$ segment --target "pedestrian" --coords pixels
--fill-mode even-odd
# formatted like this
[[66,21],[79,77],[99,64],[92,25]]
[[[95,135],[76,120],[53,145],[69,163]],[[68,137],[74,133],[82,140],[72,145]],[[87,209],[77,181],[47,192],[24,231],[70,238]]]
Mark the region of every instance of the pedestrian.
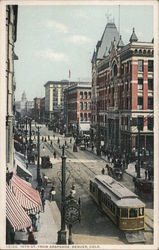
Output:
[[60,143],[60,139],[58,137],[58,142],[57,140],[58,144]]
[[15,232],[12,226],[11,229],[10,234],[11,244],[14,244],[15,234]]
[[105,169],[103,168],[101,172],[102,172],[103,176],[105,173]]
[[41,199],[45,198],[44,197],[45,191],[43,187],[41,190]]
[[147,180],[147,174],[148,174],[146,169],[145,172],[145,180]]
[[28,240],[28,244],[37,244],[37,241],[35,240],[33,232],[31,232],[33,231],[29,232]]
[[108,162],[110,162],[110,152],[108,155]]
[[72,138],[70,138],[70,143],[72,143]]
[[149,168],[148,171],[148,180],[151,180],[151,172]]
[[43,211],[44,213],[45,203],[45,198],[42,198],[42,201]]
[[55,197],[55,192],[56,194],[55,189],[55,188],[56,187],[52,186],[49,193],[50,197],[50,201],[53,201]]
[[35,229],[38,233],[40,230],[40,216],[39,211],[35,216]]
[[52,147],[52,139],[50,143],[51,145]]
[[56,157],[56,151],[54,151],[54,160]]
[[137,162],[135,165],[135,171],[137,174]]

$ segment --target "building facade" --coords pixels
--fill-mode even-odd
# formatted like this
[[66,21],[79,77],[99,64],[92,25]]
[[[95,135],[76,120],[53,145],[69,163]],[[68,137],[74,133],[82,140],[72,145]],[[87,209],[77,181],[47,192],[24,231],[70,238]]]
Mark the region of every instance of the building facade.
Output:
[[13,137],[14,139],[13,131],[14,121],[15,103],[15,99],[14,92],[16,87],[15,83],[14,66],[14,62],[17,58],[17,57],[14,52],[14,43],[16,42],[17,36],[17,19],[18,7],[15,5],[10,5],[6,6],[6,80],[7,92],[7,96],[6,127],[6,158],[8,171],[11,171],[13,168],[13,160],[14,144]]
[[77,131],[82,133],[87,132],[90,130],[91,112],[91,83],[87,82],[76,82],[69,87],[65,89],[64,94],[64,113],[66,124],[65,123],[66,129],[66,133],[72,133],[72,132],[76,133]]
[[[113,38],[107,51],[102,57],[100,53],[99,55],[100,46],[96,48],[92,60],[92,108],[92,121],[91,125],[92,137],[95,141],[98,150],[100,154],[101,142],[105,149],[116,150],[122,152],[134,154],[138,151],[138,147],[145,153],[152,154],[153,150],[153,51],[154,47],[153,42],[139,42],[134,30],[134,28],[128,44],[126,46],[122,41],[121,36],[117,35],[118,39]],[[114,28],[115,24],[107,24],[106,31],[109,26],[109,31],[107,35],[112,33],[110,27]],[[117,29],[116,32],[118,34]]]
[[54,110],[60,109],[64,107],[64,95],[63,93],[65,88],[68,87],[69,83],[67,80],[64,80],[60,81],[49,81],[44,85],[45,89],[45,118],[46,122],[50,122],[53,118],[54,114]]

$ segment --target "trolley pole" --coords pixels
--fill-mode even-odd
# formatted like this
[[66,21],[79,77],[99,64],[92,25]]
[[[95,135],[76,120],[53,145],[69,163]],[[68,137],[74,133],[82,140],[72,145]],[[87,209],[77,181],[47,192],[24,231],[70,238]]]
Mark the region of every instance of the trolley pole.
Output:
[[61,175],[62,179],[61,186],[62,184],[61,199],[61,228],[59,232],[58,230],[58,239],[57,244],[66,244],[66,232],[65,228],[66,230],[65,221],[65,197],[66,181],[66,158],[65,153],[64,151],[65,147],[63,144],[62,151],[62,157],[61,155],[62,161],[62,170]]
[[38,131],[38,136],[37,147],[38,151],[37,166],[37,180],[39,184],[40,176],[40,127],[37,127]]

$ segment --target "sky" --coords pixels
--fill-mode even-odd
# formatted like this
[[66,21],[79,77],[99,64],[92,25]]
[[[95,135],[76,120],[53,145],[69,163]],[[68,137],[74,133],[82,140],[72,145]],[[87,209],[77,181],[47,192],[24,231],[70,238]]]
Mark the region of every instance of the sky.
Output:
[[15,52],[18,56],[19,60],[15,61],[15,71],[16,89],[15,93],[16,101],[20,100],[23,91],[26,92],[27,99],[31,101],[36,97],[44,97],[45,93],[44,85],[47,81],[68,80],[69,74],[69,69],[71,72],[71,81],[91,81],[91,59],[98,40],[100,40],[108,20],[109,15],[109,20],[113,20],[119,30],[119,8],[120,10],[120,31],[124,44],[128,44],[134,26],[138,41],[151,42],[154,35],[153,32],[153,6],[128,6],[118,5],[114,6],[102,5],[78,5],[74,6],[62,5],[52,5],[50,6],[18,6],[17,40],[15,44]]

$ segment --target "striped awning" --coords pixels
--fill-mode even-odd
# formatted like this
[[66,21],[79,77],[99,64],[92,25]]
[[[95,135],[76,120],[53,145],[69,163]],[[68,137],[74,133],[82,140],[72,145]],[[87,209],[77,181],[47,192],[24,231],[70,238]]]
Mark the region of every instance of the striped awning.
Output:
[[10,187],[12,191],[16,197],[20,205],[24,208],[28,215],[29,214],[35,214],[41,211],[42,211],[42,204],[40,196],[38,191],[33,188],[29,183],[23,180],[18,176],[14,173],[9,183]]
[[14,230],[19,230],[24,229],[31,226],[32,224],[32,222],[30,218],[18,202],[15,196],[12,192],[10,188],[6,182],[6,216],[12,226]]

